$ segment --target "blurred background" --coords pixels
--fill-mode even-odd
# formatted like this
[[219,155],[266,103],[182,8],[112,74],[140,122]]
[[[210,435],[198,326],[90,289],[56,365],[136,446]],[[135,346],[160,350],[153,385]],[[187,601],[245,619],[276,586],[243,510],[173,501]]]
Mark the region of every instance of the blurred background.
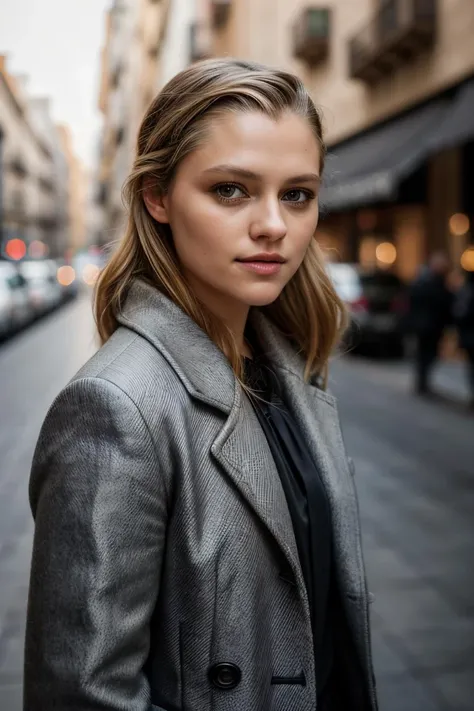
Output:
[[0,708],[5,711],[21,710],[22,650],[33,525],[27,499],[29,467],[40,425],[54,397],[97,347],[91,312],[92,289],[112,243],[119,238],[125,220],[120,191],[131,165],[139,120],[155,94],[178,71],[201,58],[228,55],[284,67],[300,75],[323,114],[329,151],[321,198],[322,216],[317,235],[328,259],[328,270],[352,317],[344,351],[334,357],[330,386],[338,397],[347,448],[355,463],[372,606],[373,644],[381,711],[474,711],[474,579],[472,571],[474,536],[474,283],[474,0],[106,0],[3,0],[0,6]]

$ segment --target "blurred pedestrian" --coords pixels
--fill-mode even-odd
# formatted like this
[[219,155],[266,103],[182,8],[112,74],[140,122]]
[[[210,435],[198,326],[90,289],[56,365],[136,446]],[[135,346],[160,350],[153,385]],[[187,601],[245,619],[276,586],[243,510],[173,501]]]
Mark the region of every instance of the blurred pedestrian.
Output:
[[458,339],[459,347],[464,350],[468,363],[468,377],[470,393],[470,405],[474,409],[474,272],[466,272],[465,282],[459,291],[456,298],[454,308],[454,315],[458,333]]
[[438,357],[440,344],[446,328],[452,321],[452,311],[453,295],[447,285],[447,280],[450,269],[450,261],[444,253],[438,252],[432,255],[427,266],[423,268],[409,290],[409,305],[407,319],[408,331],[413,334],[415,341],[415,391],[419,394],[424,394],[430,392],[430,375]]
[[323,391],[329,357],[338,338],[344,310],[327,277],[315,236],[318,219],[318,191],[324,156],[320,116],[298,77],[244,61],[214,60],[192,65],[169,82],[151,106],[141,126],[134,168],[128,182],[129,222],[123,241],[100,277],[96,297],[96,317],[103,346],[57,398],[44,423],[33,462],[29,495],[36,524],[30,587],[25,657],[24,711],[145,711],[152,709],[278,711],[376,711],[371,659],[367,592],[351,463],[347,460],[333,397]]

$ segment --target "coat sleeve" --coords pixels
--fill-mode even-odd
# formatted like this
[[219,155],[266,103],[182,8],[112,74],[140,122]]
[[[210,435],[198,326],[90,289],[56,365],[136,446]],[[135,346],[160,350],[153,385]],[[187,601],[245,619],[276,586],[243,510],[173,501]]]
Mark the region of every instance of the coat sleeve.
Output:
[[136,405],[119,387],[99,378],[86,378],[72,383],[62,392],[48,414],[42,429],[34,457],[30,483],[30,501],[35,521],[35,530],[28,607],[25,653],[24,711],[147,711],[150,707],[150,689],[143,670],[150,646],[150,622],[159,590],[166,526],[166,494],[152,438]]

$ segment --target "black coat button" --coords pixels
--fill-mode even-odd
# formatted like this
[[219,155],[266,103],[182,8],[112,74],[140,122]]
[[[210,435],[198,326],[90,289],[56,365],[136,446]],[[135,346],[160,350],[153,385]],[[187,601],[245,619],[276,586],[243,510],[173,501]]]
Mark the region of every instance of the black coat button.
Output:
[[209,670],[209,680],[214,687],[223,690],[230,690],[236,687],[240,683],[242,675],[241,670],[235,665],[231,663],[219,663],[212,666]]

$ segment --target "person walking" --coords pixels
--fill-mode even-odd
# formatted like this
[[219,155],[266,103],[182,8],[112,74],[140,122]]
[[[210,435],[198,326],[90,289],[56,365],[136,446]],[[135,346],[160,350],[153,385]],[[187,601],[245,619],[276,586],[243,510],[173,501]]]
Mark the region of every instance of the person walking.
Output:
[[427,266],[422,271],[409,290],[408,323],[408,331],[414,335],[415,341],[415,393],[420,394],[430,393],[430,375],[438,357],[440,343],[446,327],[452,322],[452,310],[453,296],[447,285],[447,278],[450,267],[449,259],[442,253],[435,253],[431,257]]
[[102,347],[57,397],[43,425],[31,468],[30,497],[35,526],[25,648],[24,711],[315,711],[376,711],[377,703],[372,664],[367,590],[352,465],[344,446],[334,397],[325,390],[329,359],[345,322],[344,307],[331,286],[315,236],[324,152],[320,115],[300,80],[294,75],[249,62],[218,58],[194,64],[173,78],[151,104],[140,129],[134,166],[126,187],[129,215],[125,236],[98,280],[95,311]]
[[466,272],[465,282],[457,294],[454,307],[454,315],[458,333],[458,343],[460,348],[465,352],[467,360],[468,378],[470,397],[470,407],[474,409],[474,272]]

